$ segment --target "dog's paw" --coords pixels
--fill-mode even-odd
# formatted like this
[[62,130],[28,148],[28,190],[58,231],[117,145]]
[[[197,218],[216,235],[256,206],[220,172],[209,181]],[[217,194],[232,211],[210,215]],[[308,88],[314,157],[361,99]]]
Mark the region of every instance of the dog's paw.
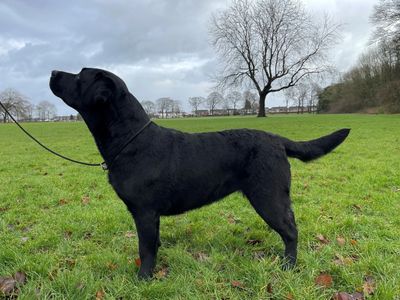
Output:
[[296,262],[295,260],[288,258],[284,258],[281,267],[282,270],[285,271],[293,270],[295,268]]
[[152,271],[146,270],[145,270],[140,269],[138,274],[138,278],[141,280],[151,280],[153,276]]

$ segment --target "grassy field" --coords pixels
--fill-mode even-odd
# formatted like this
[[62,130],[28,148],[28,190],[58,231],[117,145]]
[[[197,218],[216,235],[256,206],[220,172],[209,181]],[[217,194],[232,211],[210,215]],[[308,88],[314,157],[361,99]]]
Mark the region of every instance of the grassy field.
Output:
[[[138,257],[136,230],[130,216],[107,182],[107,174],[100,169],[76,165],[50,155],[29,140],[12,124],[0,124],[0,277],[11,276],[19,271],[27,275],[26,283],[18,286],[18,298],[23,299],[193,299],[330,299],[336,292],[363,293],[367,299],[400,299],[400,115],[325,115],[321,116],[274,116],[263,119],[251,117],[187,119],[155,121],[160,125],[190,132],[214,131],[232,128],[251,128],[269,131],[297,140],[315,138],[343,127],[353,128],[347,141],[331,154],[317,161],[306,164],[292,159],[292,196],[299,232],[299,256],[297,268],[292,271],[281,271],[279,257],[283,250],[283,244],[278,235],[267,227],[240,193],[234,194],[213,205],[175,217],[161,218],[161,236],[162,246],[159,251],[156,278],[149,282],[139,281],[136,276],[138,268],[134,260]],[[102,160],[84,123],[41,123],[25,125],[27,129],[47,145],[76,159],[97,162]]]

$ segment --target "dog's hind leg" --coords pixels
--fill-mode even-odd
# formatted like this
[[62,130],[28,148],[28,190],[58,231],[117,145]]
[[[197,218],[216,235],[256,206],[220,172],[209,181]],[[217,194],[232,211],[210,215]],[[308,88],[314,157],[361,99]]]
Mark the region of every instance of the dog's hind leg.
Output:
[[290,200],[289,195],[282,195],[276,194],[272,191],[265,193],[259,191],[251,193],[247,194],[248,199],[256,211],[267,224],[280,235],[285,245],[285,262],[283,266],[284,269],[289,269],[295,266],[297,256],[297,249],[298,233],[293,212],[290,206]]
[[141,263],[140,269],[138,274],[139,278],[146,279],[150,278],[152,276],[153,272],[156,262],[157,251],[159,246],[159,226],[160,216],[156,213],[152,211],[139,211],[135,213],[134,218],[138,235],[139,241],[139,252]]
[[[280,235],[285,245],[285,263],[283,268],[288,269],[295,265],[297,257],[297,250],[298,232],[296,226],[294,214],[291,208],[290,191],[290,166],[285,158],[285,161],[281,160],[277,163],[269,165],[272,167],[263,166],[257,170],[260,172],[255,172],[253,176],[247,180],[242,189],[243,193],[245,194],[256,211],[267,224]],[[265,170],[270,170],[267,172],[262,172]]]

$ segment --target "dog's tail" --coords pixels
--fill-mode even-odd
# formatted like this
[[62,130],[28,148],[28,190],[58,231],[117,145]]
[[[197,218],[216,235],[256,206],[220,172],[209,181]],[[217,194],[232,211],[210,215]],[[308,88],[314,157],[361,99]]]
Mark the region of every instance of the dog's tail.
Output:
[[309,141],[295,142],[288,139],[282,137],[283,144],[285,148],[287,156],[296,158],[306,162],[316,159],[330,152],[344,141],[348,135],[351,129],[341,129],[329,135],[313,140]]

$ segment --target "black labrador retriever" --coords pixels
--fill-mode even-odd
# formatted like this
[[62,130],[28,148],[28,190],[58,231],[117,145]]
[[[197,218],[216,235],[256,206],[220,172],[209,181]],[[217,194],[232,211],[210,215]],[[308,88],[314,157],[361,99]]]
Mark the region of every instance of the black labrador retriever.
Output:
[[264,221],[280,235],[285,245],[285,268],[293,267],[296,263],[298,234],[290,199],[290,167],[287,157],[294,157],[306,162],[326,154],[343,142],[349,133],[350,129],[342,129],[324,137],[306,142],[295,142],[280,136],[257,130],[245,129],[193,134],[178,131],[161,127],[151,121],[138,101],[129,91],[122,79],[107,71],[99,69],[84,68],[80,73],[74,74],[53,70],[50,81],[50,87],[54,94],[80,113],[92,134],[99,150],[108,166],[109,181],[118,195],[123,200],[134,219],[138,233],[141,264],[138,277],[145,278],[151,277],[155,266],[157,251],[160,245],[159,232],[160,216],[174,215],[212,203],[236,191],[241,191]]

